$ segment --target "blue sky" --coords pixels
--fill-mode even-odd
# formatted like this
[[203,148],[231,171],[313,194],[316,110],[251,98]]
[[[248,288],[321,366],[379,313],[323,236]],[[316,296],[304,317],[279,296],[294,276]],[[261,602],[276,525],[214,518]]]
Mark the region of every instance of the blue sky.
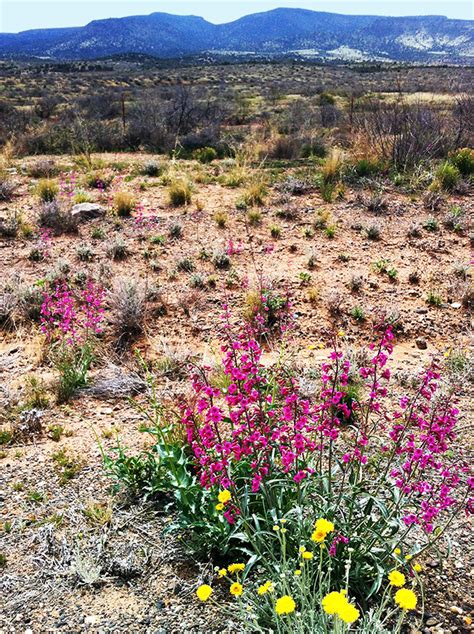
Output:
[[171,13],[199,15],[214,23],[227,22],[247,14],[271,9],[280,6],[306,8],[310,9],[343,13],[389,15],[408,15],[439,14],[454,18],[474,19],[473,0],[298,0],[283,0],[276,2],[269,0],[88,0],[0,0],[0,32],[15,32],[32,28],[71,26],[81,26],[94,19],[151,13],[155,11],[163,11]]

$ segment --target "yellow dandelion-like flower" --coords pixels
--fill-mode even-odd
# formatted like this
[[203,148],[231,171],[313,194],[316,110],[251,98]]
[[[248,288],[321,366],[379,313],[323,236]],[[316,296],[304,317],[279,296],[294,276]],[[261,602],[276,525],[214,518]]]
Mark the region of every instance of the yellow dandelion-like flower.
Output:
[[316,349],[316,345],[312,344],[310,344],[309,346],[308,344],[308,349],[311,350],[312,350]]
[[408,553],[405,557],[406,562],[407,561],[410,561],[413,557],[413,555],[409,554]]
[[416,608],[417,602],[417,598],[415,593],[411,590],[403,588],[396,592],[395,597],[395,601],[399,607],[405,610],[412,610]]
[[284,518],[283,518],[279,520],[281,521],[280,522],[283,524],[284,524],[288,521]]
[[265,583],[258,588],[258,593],[259,595],[263,595],[269,592],[273,592],[274,587],[271,581],[266,581]]
[[311,539],[313,542],[320,543],[324,541],[327,535],[328,534],[323,531],[317,530],[314,530],[311,536]]
[[234,596],[241,596],[243,592],[243,585],[237,582],[234,582],[230,587],[230,593]]
[[296,604],[292,597],[288,595],[284,595],[277,600],[275,606],[275,610],[277,615],[281,615],[290,614],[294,612],[296,608]]
[[233,563],[235,564],[230,564],[227,569],[231,574],[238,572],[244,571],[245,569],[245,564],[241,563]]
[[286,533],[287,531],[287,529],[283,527],[282,529],[281,527],[281,533]]
[[224,508],[224,504],[222,503],[218,503],[215,507],[216,510],[218,511],[222,511]]
[[196,590],[196,594],[199,599],[200,600],[204,602],[208,600],[213,591],[211,587],[212,586],[206,585],[208,584],[203,584]]
[[274,531],[276,532],[280,530],[280,527],[278,525],[274,525],[273,528]]
[[341,608],[345,606],[347,602],[346,598],[342,592],[333,591],[327,594],[322,600],[322,606],[325,612],[330,615],[335,614],[339,612]]
[[218,495],[218,499],[220,503],[225,504],[230,501],[231,497],[231,494],[229,490],[225,489],[221,491],[220,491]]
[[313,559],[314,556],[312,552],[308,551],[304,551],[306,552],[302,553],[302,558],[306,560],[310,560]]
[[401,554],[401,549],[397,547],[397,548],[394,549],[394,554],[398,556],[399,555]]
[[307,549],[303,546],[300,546],[299,549],[299,551],[301,554],[305,552],[306,550]]
[[294,572],[294,573],[296,576],[300,576],[302,572],[301,569],[296,569]]
[[218,570],[218,577],[221,578],[226,576],[227,574],[227,570],[226,568],[222,568]]
[[315,530],[325,532],[326,534],[334,531],[335,527],[333,523],[323,518],[321,518],[316,521],[315,526]]
[[349,602],[346,602],[346,604],[341,606],[337,614],[339,618],[343,621],[348,624],[352,624],[359,618],[360,614],[359,610]]
[[345,335],[345,332],[341,330],[342,331],[338,331],[337,336],[342,337],[346,336]]
[[422,571],[422,567],[419,563],[415,563],[413,566],[413,569],[418,573]]
[[400,587],[404,586],[406,581],[405,576],[405,575],[397,570],[393,570],[389,573],[388,578],[391,586]]

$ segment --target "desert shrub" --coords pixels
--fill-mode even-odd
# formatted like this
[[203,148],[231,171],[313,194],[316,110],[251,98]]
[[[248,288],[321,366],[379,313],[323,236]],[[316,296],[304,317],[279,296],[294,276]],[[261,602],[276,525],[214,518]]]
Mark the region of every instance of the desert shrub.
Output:
[[116,261],[122,261],[128,258],[130,252],[125,241],[121,237],[117,237],[112,242],[107,249],[107,253],[109,257]]
[[193,153],[193,157],[201,163],[206,164],[210,163],[216,159],[218,155],[216,150],[212,147],[205,147],[196,149]]
[[113,207],[116,214],[120,217],[129,217],[136,208],[136,201],[134,197],[131,193],[127,192],[115,192],[113,199]]
[[43,202],[40,207],[38,215],[38,224],[42,227],[46,228],[52,231],[56,236],[64,233],[75,233],[78,228],[78,219],[71,214],[71,211],[66,208],[64,203],[61,203],[56,200],[49,202]]
[[145,321],[146,293],[143,284],[131,278],[122,278],[117,281],[111,294],[110,301],[112,312],[112,317],[119,344],[125,344],[143,332]]
[[381,231],[379,226],[374,224],[367,226],[365,232],[368,239],[371,240],[376,241],[380,240]]
[[474,150],[471,148],[462,148],[455,151],[451,152],[449,156],[449,160],[459,171],[463,176],[469,176],[474,174]]
[[56,197],[59,192],[59,187],[56,181],[49,179],[41,179],[37,186],[37,192],[40,199],[42,201],[45,203],[50,203],[54,201]]
[[169,236],[175,239],[178,239],[182,237],[183,231],[182,226],[178,223],[173,223],[170,227],[169,230]]
[[188,205],[191,203],[192,195],[192,189],[190,183],[181,179],[173,179],[168,188],[168,193],[169,201],[171,205],[176,207]]
[[44,178],[49,179],[57,174],[58,168],[56,162],[52,159],[38,159],[33,163],[28,166],[28,175],[34,178],[42,179]]
[[17,184],[11,180],[7,178],[0,173],[0,201],[7,202],[11,200],[17,188]]
[[11,328],[15,325],[18,315],[18,310],[20,301],[17,284],[12,280],[2,283],[2,287],[0,289],[0,329],[4,329],[6,330]]
[[143,164],[141,169],[141,173],[146,176],[153,177],[161,176],[162,169],[160,165],[155,161],[149,161]]
[[216,269],[222,270],[226,270],[230,269],[231,265],[231,260],[229,256],[226,252],[216,252],[212,258],[212,262]]
[[58,373],[57,390],[57,399],[59,403],[67,402],[79,388],[84,387],[87,383],[87,375],[94,358],[95,337],[103,331],[101,325],[104,310],[103,305],[105,294],[104,290],[89,280],[83,290],[77,290],[65,283],[56,285],[52,292],[45,292],[41,309],[41,328],[46,337],[48,348],[48,355],[55,369]]
[[7,212],[7,218],[0,218],[0,237],[5,238],[14,238],[18,235],[21,225],[20,220],[17,214],[13,212]]
[[443,190],[450,191],[454,189],[458,184],[460,180],[460,172],[458,168],[450,162],[446,161],[436,170],[436,179],[440,186]]

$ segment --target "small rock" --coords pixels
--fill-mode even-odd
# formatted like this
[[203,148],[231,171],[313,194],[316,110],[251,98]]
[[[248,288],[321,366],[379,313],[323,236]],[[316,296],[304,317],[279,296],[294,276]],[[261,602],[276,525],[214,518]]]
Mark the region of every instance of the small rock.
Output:
[[427,627],[431,627],[436,625],[439,623],[439,619],[434,617],[430,617],[426,622]]
[[93,615],[89,615],[84,618],[84,623],[87,625],[95,625],[97,622],[97,617]]
[[457,309],[461,308],[461,303],[459,302],[455,302],[451,304],[451,307],[455,309]]
[[425,339],[421,337],[418,337],[415,342],[417,348],[421,350],[426,350],[428,346],[428,345]]
[[80,220],[87,220],[100,217],[106,215],[106,209],[102,206],[98,204],[94,203],[82,203],[72,206],[71,213],[72,217],[77,218]]
[[461,614],[463,613],[463,609],[457,606],[454,605],[449,608],[452,613]]

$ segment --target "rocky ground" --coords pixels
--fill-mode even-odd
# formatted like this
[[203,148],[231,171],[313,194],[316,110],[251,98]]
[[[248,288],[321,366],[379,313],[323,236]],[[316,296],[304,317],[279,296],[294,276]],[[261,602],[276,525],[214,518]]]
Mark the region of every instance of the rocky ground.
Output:
[[[170,208],[163,179],[140,176],[134,166],[152,158],[135,154],[102,157],[114,179],[112,188],[133,192],[142,207],[134,218],[117,220],[110,215],[80,223],[79,234],[52,237],[44,261],[30,260],[31,251],[41,243],[35,228],[31,237],[0,238],[0,268],[3,278],[28,287],[44,277],[61,261],[69,261],[71,278],[82,270],[112,284],[120,277],[138,278],[156,291],[148,305],[145,335],[136,344],[144,357],[160,362],[159,394],[167,403],[187,390],[185,379],[169,370],[191,356],[210,358],[215,350],[221,305],[226,301],[235,312],[241,309],[247,292],[260,277],[291,294],[297,316],[294,343],[299,364],[315,366],[326,353],[332,331],[339,331],[347,347],[357,348],[371,340],[370,316],[380,309],[398,315],[399,325],[394,360],[398,381],[404,382],[434,354],[469,357],[472,316],[469,236],[474,205],[469,195],[443,196],[435,205],[422,194],[402,193],[387,181],[374,195],[373,184],[346,189],[343,199],[325,204],[316,188],[304,187],[301,194],[287,175],[299,181],[307,179],[310,167],[271,167],[266,176],[273,183],[255,221],[236,205],[246,187],[230,188],[218,182],[229,167],[222,161],[205,167],[193,162],[179,162],[176,169],[187,172],[194,180],[193,200],[186,208]],[[85,392],[65,406],[50,405],[41,416],[42,434],[5,445],[1,454],[0,487],[3,566],[1,581],[0,632],[145,632],[162,633],[238,631],[232,623],[222,623],[208,606],[197,605],[193,592],[207,568],[186,556],[178,535],[166,531],[170,518],[165,508],[115,495],[103,468],[99,444],[109,451],[116,443],[116,430],[124,444],[138,450],[147,440],[137,430],[141,417],[129,402],[125,380],[123,394],[114,393],[109,384],[100,394]],[[426,613],[419,632],[471,632],[472,550],[468,519],[459,517],[450,532],[452,552],[426,561]],[[21,397],[26,378],[33,373],[49,383],[53,377],[44,359],[44,342],[37,326],[19,319],[12,329],[0,332],[0,405],[6,410]],[[38,208],[35,181],[25,173],[34,158],[12,164],[10,172],[19,187],[12,201],[0,204],[0,218],[16,212],[34,226]],[[107,334],[91,385],[112,376],[133,377],[137,369],[132,354],[120,354],[109,345]],[[459,447],[472,448],[472,384],[465,369],[457,385],[462,413]],[[453,231],[447,220],[454,207],[462,208],[463,230]],[[118,241],[125,243],[129,255],[122,261],[113,260],[110,247]],[[110,210],[111,194],[89,191],[94,201]],[[216,255],[229,253],[230,269],[216,269]],[[90,262],[80,260],[80,246],[91,250]],[[375,264],[385,259],[385,270],[397,269],[392,279]],[[170,228],[179,223],[183,236],[170,238]],[[321,225],[321,216],[336,230],[333,237]],[[181,270],[184,258],[192,262],[194,271]],[[52,426],[61,425],[60,438],[53,438]],[[227,219],[221,228],[216,221],[217,211]],[[155,235],[167,236],[164,245],[151,239]],[[279,236],[270,227],[279,226]]]

